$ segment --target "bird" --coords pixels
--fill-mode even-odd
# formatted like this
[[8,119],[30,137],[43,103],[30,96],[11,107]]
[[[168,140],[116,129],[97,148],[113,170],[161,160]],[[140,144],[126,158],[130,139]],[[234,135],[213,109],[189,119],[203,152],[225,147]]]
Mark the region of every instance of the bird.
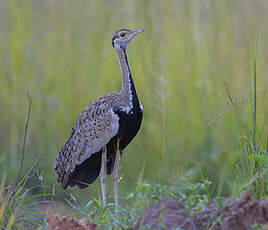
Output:
[[118,59],[122,76],[122,86],[120,92],[113,92],[100,97],[85,108],[74,124],[72,129],[70,135],[62,146],[53,163],[53,168],[57,174],[57,178],[63,189],[76,186],[82,190],[94,182],[99,175],[102,193],[102,201],[106,206],[106,176],[112,174],[114,201],[118,206],[118,190],[117,185],[118,179],[118,167],[122,152],[133,139],[140,129],[143,115],[143,107],[139,100],[131,74],[126,52],[127,44],[137,35],[144,31],[143,29],[134,30],[124,29],[120,29],[114,33],[112,40],[112,44]]

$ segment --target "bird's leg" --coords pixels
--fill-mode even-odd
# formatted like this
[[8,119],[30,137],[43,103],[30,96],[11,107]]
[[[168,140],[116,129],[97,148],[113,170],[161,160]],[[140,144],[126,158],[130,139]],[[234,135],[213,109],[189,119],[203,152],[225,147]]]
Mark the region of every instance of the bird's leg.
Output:
[[113,187],[114,193],[115,209],[115,214],[117,214],[118,200],[118,191],[117,184],[118,172],[118,168],[120,159],[121,151],[119,150],[116,155],[113,171],[112,180],[113,178]]
[[106,145],[104,148],[103,146],[102,157],[101,165],[100,180],[102,192],[102,197],[104,205],[106,205],[106,182],[107,170],[106,166],[107,168],[107,150]]

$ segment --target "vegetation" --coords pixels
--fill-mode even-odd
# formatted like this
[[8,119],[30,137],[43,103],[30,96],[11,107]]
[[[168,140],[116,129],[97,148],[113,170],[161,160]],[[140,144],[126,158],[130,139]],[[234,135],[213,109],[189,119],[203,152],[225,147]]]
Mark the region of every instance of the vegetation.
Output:
[[[268,51],[268,29],[265,23],[268,19],[268,4],[266,0],[254,1],[233,0],[217,1],[151,0],[128,2],[120,0],[112,1],[53,1],[14,0],[1,2],[0,15],[0,175],[2,179],[0,191],[0,228],[20,229],[26,221],[42,228],[44,214],[36,208],[35,202],[50,201],[58,212],[66,212],[62,204],[73,208],[73,214],[101,224],[112,222],[120,228],[132,226],[141,210],[162,196],[170,196],[183,201],[190,207],[201,208],[206,201],[215,197],[236,195],[245,190],[249,190],[258,198],[267,196],[268,140],[268,105],[267,101],[268,85],[267,69]],[[88,103],[107,92],[119,90],[121,85],[120,72],[111,43],[112,32],[124,27],[132,29],[144,28],[145,32],[128,46],[129,61],[138,93],[144,108],[144,119],[139,134],[124,152],[120,170],[121,179],[119,185],[121,220],[113,217],[113,204],[103,207],[100,200],[99,181],[85,190],[71,189],[64,191],[56,183],[56,176],[50,165],[68,135],[75,120]],[[32,101],[27,133],[25,131],[25,120],[29,117],[27,91]]]

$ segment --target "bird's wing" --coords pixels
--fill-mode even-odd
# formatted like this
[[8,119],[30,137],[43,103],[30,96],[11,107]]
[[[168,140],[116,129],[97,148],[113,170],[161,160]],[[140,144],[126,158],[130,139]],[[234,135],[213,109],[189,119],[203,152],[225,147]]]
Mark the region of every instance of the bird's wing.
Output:
[[62,184],[63,188],[66,188],[68,180],[69,175],[74,171],[76,165],[80,164],[87,159],[93,154],[100,151],[110,140],[113,137],[118,134],[119,126],[119,118],[114,112],[111,106],[110,106],[113,102],[113,100],[108,98],[103,97],[96,101],[86,108],[82,113],[75,123],[70,136],[64,144],[61,149],[53,163],[53,167],[56,171],[58,175],[58,181]]

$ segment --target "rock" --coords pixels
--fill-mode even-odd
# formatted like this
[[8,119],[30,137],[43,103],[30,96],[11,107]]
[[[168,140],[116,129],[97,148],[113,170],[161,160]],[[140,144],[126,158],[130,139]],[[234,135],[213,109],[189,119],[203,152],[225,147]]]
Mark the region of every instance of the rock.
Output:
[[[219,230],[250,230],[255,223],[262,224],[266,227],[268,224],[268,199],[257,201],[247,192],[243,192],[241,196],[235,199],[227,198],[219,198],[224,204],[220,207],[216,201],[211,201],[200,211],[193,209],[186,209],[182,203],[173,199],[162,199],[156,202],[153,206],[142,212],[134,229],[136,230],[141,229],[144,227],[148,227],[155,230],[159,229],[163,230],[167,230],[178,227],[187,230],[200,230],[204,229]],[[193,213],[194,215],[189,216],[189,213]]]
[[194,229],[192,219],[188,218],[188,214],[185,213],[185,209],[183,204],[180,202],[176,200],[172,199],[162,199],[158,201],[154,204],[154,205],[146,210],[147,211],[142,212],[139,218],[138,222],[134,228],[134,230],[140,229],[145,226],[155,230],[160,229],[171,229],[175,227],[179,227],[183,229],[187,229],[190,230]]
[[68,216],[60,216],[56,214],[56,215],[47,217],[47,226],[46,230],[97,230],[97,228],[96,224],[85,224],[81,221],[79,221]]

